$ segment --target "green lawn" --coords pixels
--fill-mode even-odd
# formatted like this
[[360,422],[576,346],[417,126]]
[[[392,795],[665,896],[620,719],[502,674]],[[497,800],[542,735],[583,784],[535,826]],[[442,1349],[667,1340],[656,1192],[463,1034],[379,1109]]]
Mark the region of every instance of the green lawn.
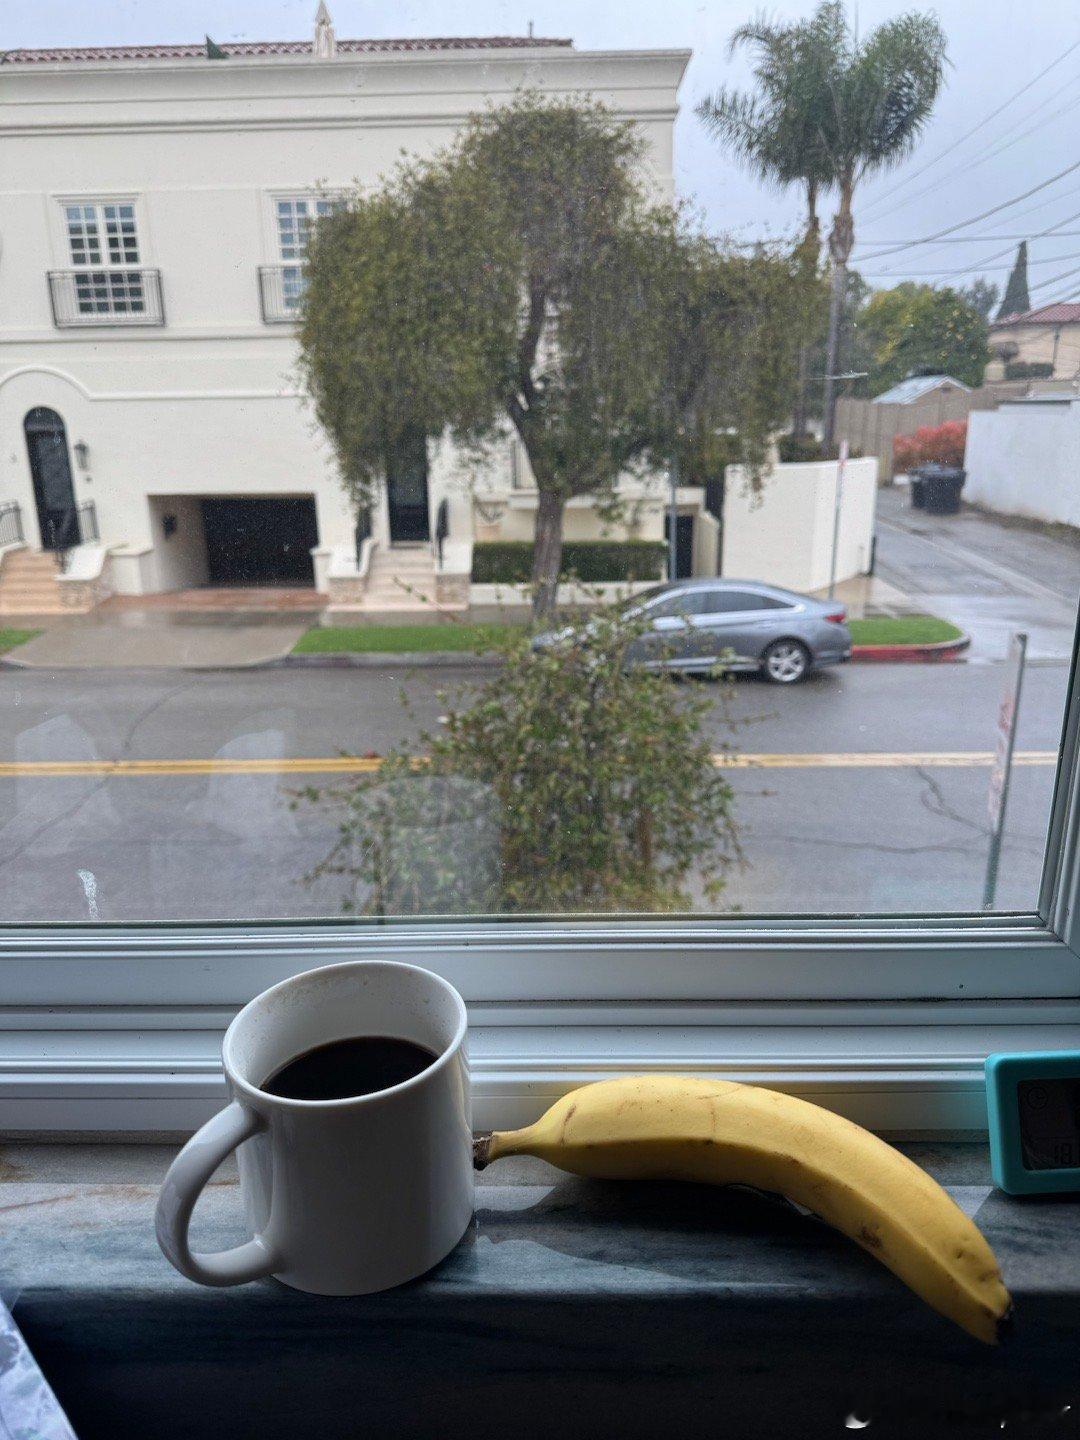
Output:
[[0,627],[0,655],[13,648],[26,642],[42,632],[38,630],[29,630]]
[[[313,627],[300,638],[292,652],[299,654],[336,653],[410,653],[440,651],[470,652],[487,648],[503,626],[453,623],[449,624],[377,625],[346,627]],[[936,616],[879,617],[848,621],[854,645],[925,643],[954,640],[963,633],[954,625],[937,617]],[[23,641],[36,632],[0,631],[0,649]]]
[[962,633],[956,626],[935,616],[925,615],[896,617],[875,617],[864,619],[852,619],[848,623],[853,643],[857,645],[923,644],[954,640],[960,638]]
[[313,627],[300,638],[292,652],[301,654],[356,652],[399,653],[445,651],[474,651],[487,647],[501,627],[461,623],[452,624],[378,625],[347,627]]

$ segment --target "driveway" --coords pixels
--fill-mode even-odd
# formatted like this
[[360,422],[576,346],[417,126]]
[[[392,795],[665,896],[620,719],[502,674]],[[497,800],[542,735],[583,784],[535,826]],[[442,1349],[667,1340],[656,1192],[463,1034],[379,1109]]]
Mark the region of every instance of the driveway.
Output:
[[906,593],[916,607],[952,621],[972,636],[971,659],[1002,660],[1014,630],[1029,633],[1028,657],[1040,660],[1067,660],[1071,655],[1080,591],[1080,542],[1037,527],[1008,522],[967,508],[957,516],[933,516],[910,508],[908,487],[897,486],[879,491],[877,517],[877,576]]

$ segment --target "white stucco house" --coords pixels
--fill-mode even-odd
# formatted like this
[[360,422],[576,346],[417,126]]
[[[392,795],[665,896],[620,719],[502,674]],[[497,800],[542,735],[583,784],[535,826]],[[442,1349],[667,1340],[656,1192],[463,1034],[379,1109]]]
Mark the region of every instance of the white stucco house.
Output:
[[[86,608],[108,593],[135,594],[241,582],[308,584],[344,604],[393,600],[395,571],[404,568],[414,595],[464,601],[473,538],[529,536],[535,503],[524,456],[509,440],[476,474],[445,444],[392,483],[378,508],[358,567],[354,517],[329,450],[297,385],[295,329],[305,231],[338,190],[376,182],[406,152],[428,154],[449,140],[467,115],[527,87],[552,96],[591,94],[639,125],[647,139],[647,176],[659,199],[673,196],[672,136],[687,51],[580,51],[561,38],[342,40],[321,5],[311,41],[8,51],[0,55],[0,437],[0,612]],[[659,539],[664,526],[662,490],[636,509],[637,534]],[[567,513],[567,539],[600,535],[596,512],[586,503]],[[715,562],[715,524],[694,538],[695,567]],[[701,492],[683,492],[679,512],[706,515]],[[431,545],[441,515],[449,525],[440,569]]]

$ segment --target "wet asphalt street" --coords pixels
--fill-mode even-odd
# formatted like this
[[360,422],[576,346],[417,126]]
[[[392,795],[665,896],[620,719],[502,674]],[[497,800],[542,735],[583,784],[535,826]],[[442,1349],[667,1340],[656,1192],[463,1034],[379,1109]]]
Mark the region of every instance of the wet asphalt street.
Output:
[[[941,666],[853,665],[815,675],[806,685],[783,690],[753,679],[691,683],[712,700],[710,735],[762,759],[731,774],[746,863],[730,875],[723,906],[744,911],[952,911],[978,908],[987,848],[987,786],[1003,677],[1000,655],[1010,629],[1024,624],[1034,635],[1018,734],[1023,761],[1015,772],[997,902],[1003,909],[1030,910],[1036,902],[1068,673],[1067,659],[1080,576],[1080,554],[1063,542],[966,515],[939,525],[902,509],[902,497],[884,493],[879,534],[879,573],[930,609],[971,626],[975,641],[968,663]],[[293,792],[314,778],[288,762],[378,751],[437,723],[446,703],[440,692],[475,684],[475,671],[384,669],[173,673],[154,671],[0,671],[0,876],[0,922],[182,920],[338,916],[345,892],[341,879],[303,880],[333,844],[336,820],[324,807],[292,804]],[[131,774],[93,774],[97,761],[160,761]],[[75,773],[50,773],[55,762],[74,763]]]

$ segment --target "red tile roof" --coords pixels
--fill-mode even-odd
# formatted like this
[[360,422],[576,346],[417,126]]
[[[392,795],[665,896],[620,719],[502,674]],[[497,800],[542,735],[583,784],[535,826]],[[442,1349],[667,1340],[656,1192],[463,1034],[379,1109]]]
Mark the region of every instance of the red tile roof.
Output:
[[991,328],[1021,324],[1061,324],[1080,323],[1080,303],[1060,302],[1023,312],[1003,317],[994,322]]
[[[21,49],[0,52],[0,64],[21,64],[102,61],[135,61],[207,58],[205,43],[190,44],[162,44]],[[570,39],[508,36],[375,39],[337,39],[337,54],[374,54],[386,52],[428,52],[482,49],[507,49],[571,47]],[[312,53],[311,40],[220,42],[220,47],[228,58],[267,55],[303,55]]]

